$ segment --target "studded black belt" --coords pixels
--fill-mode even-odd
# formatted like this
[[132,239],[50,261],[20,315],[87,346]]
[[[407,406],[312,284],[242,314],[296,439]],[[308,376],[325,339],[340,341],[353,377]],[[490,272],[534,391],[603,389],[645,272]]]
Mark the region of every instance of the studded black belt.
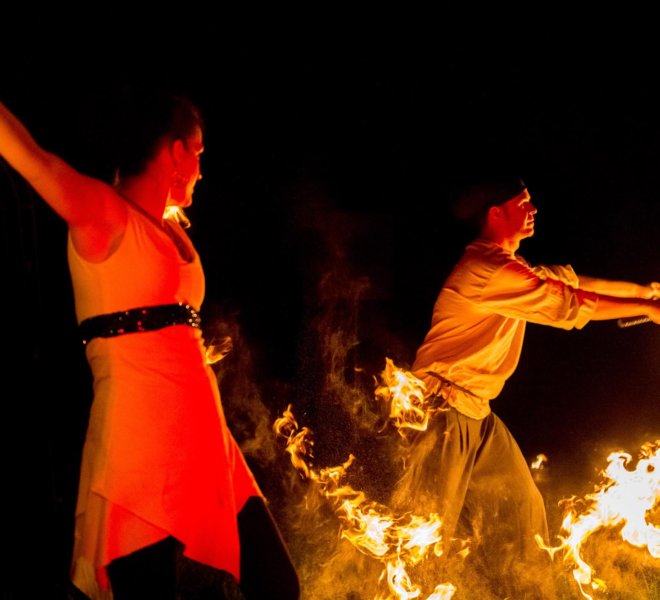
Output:
[[161,329],[169,326],[182,324],[197,328],[201,328],[201,319],[198,312],[189,304],[179,303],[149,306],[95,316],[84,320],[80,323],[79,328],[83,343],[86,344],[95,337],[113,337],[130,333],[146,332]]

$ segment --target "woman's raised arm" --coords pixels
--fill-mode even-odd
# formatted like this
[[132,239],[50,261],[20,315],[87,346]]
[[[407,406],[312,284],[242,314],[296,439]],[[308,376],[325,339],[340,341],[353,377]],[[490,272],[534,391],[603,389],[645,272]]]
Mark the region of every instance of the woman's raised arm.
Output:
[[91,260],[103,260],[123,233],[126,220],[126,205],[111,186],[95,178],[83,175],[58,156],[42,148],[19,120],[4,104],[0,102],[0,154],[35,190],[52,209],[66,221],[78,250]]

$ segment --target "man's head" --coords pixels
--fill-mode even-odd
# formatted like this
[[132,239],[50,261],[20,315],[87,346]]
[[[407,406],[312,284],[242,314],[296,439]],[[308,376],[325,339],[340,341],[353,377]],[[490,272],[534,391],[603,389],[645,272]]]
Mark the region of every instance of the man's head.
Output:
[[501,204],[489,207],[486,219],[481,231],[488,237],[502,244],[513,248],[517,248],[521,240],[533,236],[534,232],[534,216],[537,210],[531,201],[531,196],[526,188],[521,193]]
[[517,248],[520,241],[534,234],[534,215],[536,211],[524,181],[518,177],[510,177],[476,183],[465,187],[454,205],[454,214],[459,220],[474,227],[481,235]]
[[455,199],[453,206],[454,216],[460,221],[478,230],[482,228],[485,223],[490,207],[501,205],[515,197],[526,189],[526,185],[522,179],[516,176],[506,177],[490,178],[471,183],[463,187]]

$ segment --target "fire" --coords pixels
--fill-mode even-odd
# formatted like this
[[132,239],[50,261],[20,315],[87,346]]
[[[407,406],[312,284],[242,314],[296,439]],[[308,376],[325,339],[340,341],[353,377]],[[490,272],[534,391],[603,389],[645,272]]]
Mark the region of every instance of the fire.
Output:
[[[396,598],[403,600],[418,598],[422,592],[420,586],[413,584],[404,567],[403,563],[399,559],[395,563],[389,562],[386,569],[386,574],[389,587],[397,595]],[[427,597],[427,600],[450,600],[453,596],[456,590],[454,585],[446,583],[437,585],[433,593]],[[379,597],[375,600],[388,600]]]
[[[421,587],[412,583],[405,567],[416,565],[430,554],[442,555],[440,530],[442,522],[438,515],[432,514],[427,518],[407,513],[401,516],[393,515],[385,506],[367,499],[366,495],[343,482],[348,469],[356,458],[352,454],[343,465],[315,470],[310,463],[313,453],[313,435],[308,428],[299,428],[289,404],[281,417],[276,420],[273,427],[276,434],[287,441],[286,450],[290,455],[292,463],[302,476],[314,482],[322,494],[334,503],[336,512],[341,523],[341,537],[348,540],[359,551],[384,563],[384,569],[381,578],[386,577],[390,595],[375,600],[405,599],[418,598],[422,592]],[[446,583],[436,587],[427,600],[450,600],[455,590],[453,585]]]
[[225,358],[233,349],[233,342],[230,336],[226,336],[217,344],[211,344],[205,347],[205,356],[207,364],[214,364]]
[[167,204],[164,210],[163,218],[168,219],[181,225],[184,229],[190,227],[190,221],[184,211],[182,207],[174,204]]
[[428,400],[428,396],[425,383],[409,372],[395,366],[391,359],[387,358],[385,369],[381,374],[382,383],[376,387],[375,394],[378,399],[390,403],[389,417],[401,435],[405,437],[405,428],[423,431],[427,429],[429,420],[434,413],[441,409],[430,406]]
[[548,460],[547,456],[543,454],[538,454],[529,467],[533,470],[539,470],[543,469]]
[[429,596],[427,600],[450,600],[453,596],[456,590],[455,586],[451,584],[446,583],[437,585],[433,593]]
[[[376,596],[375,600],[406,600],[424,597],[428,600],[450,600],[456,592],[455,586],[449,583],[438,584],[428,596],[409,574],[411,568],[433,555],[441,556],[441,517],[435,514],[424,517],[408,513],[396,516],[385,506],[368,500],[364,493],[354,489],[344,482],[348,469],[356,458],[352,454],[344,464],[331,468],[315,469],[309,460],[313,457],[312,431],[299,427],[289,405],[273,426],[277,434],[286,439],[286,449],[294,466],[303,477],[314,482],[322,495],[332,501],[341,524],[341,538],[346,539],[362,553],[381,562],[384,567],[379,580],[387,583],[388,594]],[[602,482],[582,500],[573,499],[561,501],[567,508],[558,537],[560,544],[547,547],[539,537],[537,543],[553,557],[562,553],[565,564],[569,565],[583,598],[593,600],[592,593],[608,589],[605,582],[595,577],[594,572],[581,553],[590,536],[601,529],[621,527],[620,536],[626,543],[646,549],[653,558],[660,558],[660,529],[647,521],[647,515],[660,504],[660,440],[643,445],[635,469],[631,468],[632,457],[623,451],[610,454]],[[405,436],[407,430],[425,431],[434,413],[442,409],[429,402],[425,384],[411,373],[397,367],[387,358],[385,368],[376,384],[375,396],[388,407],[389,417],[400,435]],[[534,473],[541,473],[548,461],[547,455],[538,454],[529,466]]]
[[555,547],[547,547],[538,539],[538,544],[552,555],[563,551],[565,562],[573,567],[573,575],[584,597],[593,600],[587,589],[606,591],[606,583],[593,577],[593,569],[583,558],[581,551],[589,536],[600,529],[622,526],[620,534],[623,540],[637,547],[646,547],[653,558],[660,558],[660,529],[647,521],[647,514],[660,502],[660,440],[642,446],[636,466],[630,470],[632,456],[624,452],[612,452],[608,458],[609,465],[603,473],[603,482],[596,487],[594,493],[585,496],[584,510],[579,511],[575,500],[567,501],[568,509],[561,526],[560,544]]

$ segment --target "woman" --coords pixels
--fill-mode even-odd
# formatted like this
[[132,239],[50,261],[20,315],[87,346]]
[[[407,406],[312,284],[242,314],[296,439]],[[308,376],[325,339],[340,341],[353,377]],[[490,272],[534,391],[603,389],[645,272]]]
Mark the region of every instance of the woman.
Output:
[[183,229],[162,217],[167,203],[189,206],[197,182],[201,179],[200,158],[204,148],[202,120],[196,107],[184,98],[166,97],[150,104],[136,121],[147,134],[142,143],[128,148],[113,186],[82,174],[38,144],[19,120],[0,102],[0,153],[68,225],[68,261],[73,284],[76,314],[93,378],[94,396],[83,453],[75,525],[72,577],[74,585],[91,598],[177,598],[177,560],[182,550],[188,560],[240,578],[240,554],[237,515],[248,499],[262,494],[224,420],[216,376],[206,362],[198,312],[204,296],[204,276],[199,257]]

